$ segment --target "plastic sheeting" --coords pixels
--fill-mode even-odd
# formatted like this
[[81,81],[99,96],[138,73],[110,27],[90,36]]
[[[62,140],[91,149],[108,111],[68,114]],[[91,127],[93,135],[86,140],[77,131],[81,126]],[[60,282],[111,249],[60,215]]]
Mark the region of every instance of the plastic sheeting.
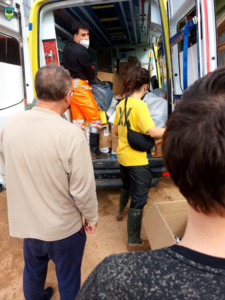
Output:
[[105,112],[109,108],[112,101],[113,96],[113,92],[109,83],[107,82],[100,82],[100,80],[98,84],[91,84],[92,89],[92,93],[97,103],[100,110],[104,110]]
[[167,99],[166,101],[163,97],[159,97],[153,93],[149,93],[147,94],[146,94],[143,100],[146,104],[149,110],[151,116],[153,120],[156,127],[165,127],[168,117]]

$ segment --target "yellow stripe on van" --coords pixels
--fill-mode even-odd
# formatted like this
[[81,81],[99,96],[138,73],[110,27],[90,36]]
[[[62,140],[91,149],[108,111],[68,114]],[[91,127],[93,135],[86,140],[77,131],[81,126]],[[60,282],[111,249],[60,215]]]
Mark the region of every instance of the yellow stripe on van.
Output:
[[[154,48],[155,56],[157,59],[157,63],[156,64],[157,68],[158,80],[159,88],[161,88],[161,78],[159,66],[158,50],[158,45],[157,47],[154,43]],[[158,39],[157,40],[158,42]]]
[[164,32],[166,48],[167,61],[169,74],[168,73],[168,78],[170,81],[171,77],[171,73],[170,58],[170,53],[169,38],[169,34],[168,21],[166,11],[166,6],[167,0],[159,0],[161,8],[162,14],[163,24],[164,28]]
[[[31,62],[32,72],[33,78],[33,82],[35,77],[37,70],[38,72],[38,53],[37,49],[38,45],[38,38],[37,34],[38,26],[37,21],[38,23],[38,14],[39,8],[41,5],[50,0],[36,0],[33,4],[31,10],[29,21],[32,25],[32,29],[33,30],[29,31],[29,40],[28,38],[30,56]],[[34,93],[36,97],[36,94],[35,90],[34,88]]]

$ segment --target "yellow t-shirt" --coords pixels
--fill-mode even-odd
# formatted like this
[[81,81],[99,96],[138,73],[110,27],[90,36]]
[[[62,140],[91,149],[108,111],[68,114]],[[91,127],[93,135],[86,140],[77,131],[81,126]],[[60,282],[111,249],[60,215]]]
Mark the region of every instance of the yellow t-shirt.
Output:
[[[116,114],[114,124],[118,126],[118,142],[119,140],[117,152],[118,161],[121,165],[126,166],[139,166],[148,164],[147,153],[134,150],[130,146],[127,139],[127,127],[125,123],[125,100],[122,100],[118,105],[116,109]],[[146,105],[142,100],[134,98],[128,98],[127,103],[127,108],[126,110],[127,114],[127,118],[130,124],[130,128],[135,131],[145,134],[150,128],[155,126],[155,125],[151,117],[148,109]]]

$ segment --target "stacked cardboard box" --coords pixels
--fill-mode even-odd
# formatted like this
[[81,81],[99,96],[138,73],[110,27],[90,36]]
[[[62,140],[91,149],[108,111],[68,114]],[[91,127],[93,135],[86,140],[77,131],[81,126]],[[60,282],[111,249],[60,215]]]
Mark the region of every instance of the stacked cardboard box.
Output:
[[119,65],[119,75],[124,78],[126,75],[128,71],[129,70],[135,66],[138,62],[136,58],[131,56],[129,57],[128,58],[128,62],[120,62]]

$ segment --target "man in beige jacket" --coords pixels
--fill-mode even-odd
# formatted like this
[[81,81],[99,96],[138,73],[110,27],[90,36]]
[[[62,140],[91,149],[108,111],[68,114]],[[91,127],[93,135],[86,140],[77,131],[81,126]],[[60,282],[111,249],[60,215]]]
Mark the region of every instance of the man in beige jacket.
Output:
[[[50,300],[54,290],[50,287],[44,290],[49,258],[55,263],[60,295],[60,300],[74,300],[80,288],[80,272],[83,253],[86,240],[85,230],[89,233],[93,233],[97,225],[98,211],[93,170],[89,148],[86,139],[82,130],[65,120],[61,116],[69,106],[71,94],[71,80],[66,70],[53,65],[49,65],[38,69],[35,80],[35,87],[39,104],[31,110],[19,113],[10,118],[3,127],[0,133],[0,146],[1,172],[7,188],[7,194],[10,236],[24,239],[24,256],[25,264],[23,278],[24,295],[26,300]],[[82,222],[82,214],[85,220],[85,229]]]

